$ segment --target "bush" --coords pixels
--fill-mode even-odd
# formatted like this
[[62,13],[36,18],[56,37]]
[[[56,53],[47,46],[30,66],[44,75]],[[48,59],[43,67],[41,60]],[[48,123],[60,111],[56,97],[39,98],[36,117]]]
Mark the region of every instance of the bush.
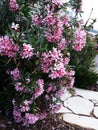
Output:
[[77,87],[83,88],[87,88],[89,86],[93,87],[94,85],[95,87],[97,80],[98,82],[98,75],[96,71],[94,69],[95,66],[94,59],[97,54],[96,50],[97,48],[97,44],[95,40],[92,35],[88,33],[87,36],[86,42],[86,46],[84,47],[82,51],[77,54],[73,49],[71,52],[71,57],[70,64],[74,66],[75,74],[75,84],[73,84]]
[[[11,102],[12,97],[14,99],[12,100],[13,106],[13,116],[16,122],[20,123],[25,126],[33,125],[34,123],[43,119],[47,116],[48,113],[53,113],[60,108],[62,102],[61,102],[60,98],[64,91],[65,87],[72,93],[74,94],[74,88],[73,90],[74,80],[74,72],[73,68],[69,65],[70,57],[69,46],[76,51],[80,52],[86,44],[86,32],[81,24],[81,20],[77,19],[76,15],[74,17],[69,17],[69,13],[67,9],[70,7],[74,12],[75,14],[81,14],[81,1],[77,2],[74,0],[64,4],[60,1],[48,0],[43,1],[43,0],[38,1],[34,4],[32,1],[28,1],[24,0],[24,1],[9,0],[5,1],[7,10],[6,12],[4,7],[5,14],[13,14],[12,16],[8,16],[7,21],[4,21],[4,18],[2,19],[4,22],[2,26],[0,25],[2,29],[1,33],[0,44],[0,53],[1,59],[0,66],[4,69],[0,71],[2,79],[9,79],[7,84],[3,84],[2,92],[6,93],[6,97],[8,97],[8,94],[13,95],[9,98]],[[5,6],[4,2],[2,6]],[[73,3],[76,2],[76,4]]]

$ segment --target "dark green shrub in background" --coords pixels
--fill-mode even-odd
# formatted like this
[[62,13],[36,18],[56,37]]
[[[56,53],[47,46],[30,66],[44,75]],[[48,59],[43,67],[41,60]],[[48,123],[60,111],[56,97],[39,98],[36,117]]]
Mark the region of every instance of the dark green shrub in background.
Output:
[[97,55],[96,51],[97,45],[96,41],[94,40],[90,34],[87,35],[87,39],[86,46],[82,49],[84,50],[80,51],[77,55],[76,51],[72,50],[71,53],[71,57],[70,64],[74,67],[75,71],[75,86],[78,87],[83,88],[87,88],[88,86],[92,86],[91,87],[95,85],[96,85],[96,83],[98,80],[98,75],[94,70],[95,65],[94,60],[95,56]]

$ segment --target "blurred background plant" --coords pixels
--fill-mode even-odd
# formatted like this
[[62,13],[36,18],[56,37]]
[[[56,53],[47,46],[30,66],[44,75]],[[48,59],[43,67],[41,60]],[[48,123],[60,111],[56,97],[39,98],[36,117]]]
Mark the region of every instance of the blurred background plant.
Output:
[[[96,86],[98,79],[98,72],[95,71],[96,64],[95,63],[95,57],[96,57],[98,53],[97,52],[97,47],[98,43],[97,39],[97,35],[94,35],[93,30],[92,32],[93,28],[93,27],[96,21],[96,19],[91,19],[91,14],[92,16],[93,9],[92,9],[89,16],[87,21],[85,22],[87,23],[83,23],[83,21],[81,21],[76,25],[79,26],[81,25],[78,24],[82,22],[81,26],[87,31],[88,32],[86,38],[86,42],[85,46],[82,51],[81,51],[78,53],[76,53],[76,51],[70,48],[69,47],[71,54],[71,58],[69,59],[71,59],[69,64],[73,66],[75,71],[75,87],[83,88],[85,89],[89,89],[87,88],[91,89]],[[82,4],[81,0],[77,1],[78,0],[72,0],[71,3],[73,5],[73,9],[74,9],[78,10],[75,17],[77,20],[79,16],[81,20],[82,20],[82,16],[81,14],[83,13],[81,7],[79,10],[80,5]],[[90,21],[92,22],[89,22]]]
[[87,36],[86,42],[86,46],[84,47],[82,51],[81,51],[77,54],[73,49],[71,52],[71,57],[70,64],[74,66],[75,74],[75,84],[73,84],[77,87],[87,89],[88,87],[91,88],[95,86],[96,86],[96,84],[98,80],[98,74],[95,70],[96,65],[95,64],[95,60],[94,60],[97,54],[97,43],[95,39],[95,36],[91,35],[93,34],[88,33]]

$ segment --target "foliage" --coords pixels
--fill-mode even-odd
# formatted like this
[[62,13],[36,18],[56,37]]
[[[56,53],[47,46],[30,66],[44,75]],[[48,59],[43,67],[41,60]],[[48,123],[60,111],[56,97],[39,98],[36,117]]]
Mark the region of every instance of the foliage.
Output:
[[[4,13],[4,17],[0,16],[2,24],[0,25],[1,29],[0,46],[0,56],[1,63],[0,61],[1,75],[3,72],[2,81],[8,79],[8,83],[3,84],[3,91],[8,98],[8,94],[12,96],[6,101],[13,99],[12,104],[13,102],[13,116],[16,122],[20,123],[25,126],[33,125],[34,123],[43,119],[47,116],[47,113],[53,113],[60,108],[62,102],[61,102],[60,98],[64,91],[65,87],[72,93],[74,94],[74,88],[73,90],[74,80],[74,73],[73,66],[69,65],[70,57],[70,51],[74,50],[79,53],[83,53],[81,51],[86,43],[86,31],[82,25],[81,27],[81,20],[77,16],[81,13],[81,9],[78,8],[81,7],[81,1],[77,2],[79,6],[73,4],[72,1],[66,2],[64,4],[58,0],[48,0],[42,1],[44,0],[36,1],[35,3],[30,0],[22,0],[24,1],[18,0],[8,0],[3,2],[1,9],[5,11]],[[69,17],[70,14],[68,10],[69,6],[73,10],[76,15],[73,17]],[[5,21],[4,20],[7,14],[7,17]],[[10,92],[10,88],[13,90]],[[2,92],[1,96],[2,98]]]
[[97,54],[96,52],[97,46],[97,44],[94,37],[90,34],[88,32],[86,42],[86,46],[84,47],[82,51],[77,54],[73,49],[71,52],[71,57],[70,64],[74,66],[75,68],[74,67],[75,73],[75,84],[73,84],[77,87],[86,88],[89,86],[94,87],[92,86],[96,85],[96,83],[98,80],[98,75],[96,71],[94,71],[95,63],[94,64],[94,59]]

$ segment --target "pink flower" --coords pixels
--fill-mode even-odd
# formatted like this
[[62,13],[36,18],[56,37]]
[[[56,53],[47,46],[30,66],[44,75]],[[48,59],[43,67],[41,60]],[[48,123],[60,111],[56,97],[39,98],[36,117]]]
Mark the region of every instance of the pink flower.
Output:
[[43,52],[45,53],[42,53],[41,66],[41,68],[44,73],[48,73],[50,71],[51,67],[51,66],[53,62],[49,53]]
[[54,92],[56,90],[56,86],[48,86],[47,90],[45,91],[48,93]]
[[56,98],[60,99],[63,94],[64,94],[64,90],[62,89],[60,89],[56,94]]
[[53,48],[51,52],[50,50],[49,53],[43,53],[42,56],[43,57],[41,61],[41,68],[44,73],[49,73],[49,76],[51,79],[60,78],[64,76],[66,74],[65,69],[64,61],[63,56],[60,50],[57,50],[57,48]]
[[25,100],[20,107],[21,107],[20,111],[21,109],[21,112],[25,112],[30,110],[30,104],[32,104],[32,101],[31,100],[27,101],[29,100]]
[[19,28],[19,24],[15,24],[13,21],[11,28],[17,31]]
[[62,56],[62,54],[60,50],[57,50],[57,48],[53,48],[51,52],[50,50],[49,52],[51,56],[52,60],[57,60],[58,59],[59,60]]
[[63,77],[66,73],[65,68],[63,63],[60,63],[56,65],[55,63],[54,68],[49,75],[50,78],[51,76],[51,79],[59,78]]
[[75,36],[75,42],[73,46],[73,49],[77,51],[81,51],[85,45],[86,43],[86,32],[83,30],[77,29],[74,34]]
[[33,96],[34,96],[35,100],[37,98],[42,94],[43,94],[44,90],[43,86],[44,88],[43,84],[44,86],[44,81],[41,79],[40,79],[36,81],[38,82],[35,83],[37,83],[39,88],[37,89]]
[[69,24],[69,16],[67,15],[65,15],[62,19],[64,25],[68,26]]
[[68,65],[69,61],[70,61],[70,57],[65,57],[64,60],[64,64],[67,65]]
[[16,56],[16,52],[17,53],[19,49],[18,45],[14,44],[13,39],[9,38],[11,37],[6,36],[4,38],[3,36],[0,40],[0,53],[3,57],[5,55],[12,58]]
[[61,0],[52,0],[53,3],[59,6],[61,6],[63,3],[63,1]]
[[49,28],[48,28],[46,32],[45,31],[45,36],[48,41],[53,43],[59,41],[60,40],[62,36],[62,32],[60,28],[59,29],[55,29],[53,33]]
[[66,75],[69,77],[70,76],[74,76],[75,75],[75,71],[71,70],[67,72],[66,71]]
[[45,24],[52,25],[53,25],[57,22],[56,21],[50,12],[45,18],[44,20],[43,20]]
[[13,116],[15,120],[15,121],[19,123],[23,120],[22,117],[20,109],[19,110],[16,104],[14,104],[13,115]]
[[37,120],[38,122],[38,117],[36,115],[27,113],[25,115],[26,121],[27,119],[28,124],[32,124],[36,123]]
[[44,83],[43,79],[38,79],[36,83],[39,85],[37,86],[43,87]]
[[42,22],[42,18],[37,15],[33,15],[32,17],[32,21],[33,25],[40,26]]
[[70,77],[69,80],[69,81],[66,86],[67,89],[69,89],[73,87],[75,79],[74,77]]
[[24,88],[21,84],[21,82],[16,82],[15,87],[16,91],[20,91],[19,92],[23,91]]
[[65,39],[64,38],[59,42],[58,47],[59,50],[64,50],[67,44]]
[[31,58],[33,55],[33,49],[31,45],[29,44],[24,43],[22,49],[20,53],[20,55],[22,59],[27,58]]
[[53,114],[61,108],[61,104],[56,105],[52,104],[49,105],[49,106],[51,110],[52,115]]
[[15,80],[18,80],[20,77],[20,72],[18,68],[15,68],[14,70],[9,73],[13,76],[14,81]]
[[10,10],[13,11],[18,11],[19,10],[19,6],[16,1],[17,0],[10,0]]
[[49,100],[50,99],[48,94],[46,94],[45,97],[46,100]]
[[45,18],[43,21],[45,25],[47,25],[46,31],[45,32],[45,36],[48,41],[54,43],[60,41],[62,37],[63,29],[63,22],[61,18],[60,19],[59,15],[57,15],[51,16],[53,15],[49,13]]

